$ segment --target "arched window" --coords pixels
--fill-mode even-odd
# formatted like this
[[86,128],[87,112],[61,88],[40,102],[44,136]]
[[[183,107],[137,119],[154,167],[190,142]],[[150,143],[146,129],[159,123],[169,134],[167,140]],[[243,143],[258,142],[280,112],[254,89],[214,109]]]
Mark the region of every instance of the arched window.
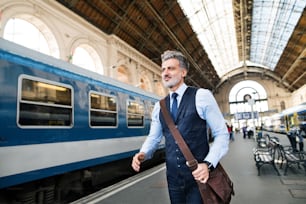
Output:
[[59,58],[59,51],[57,43],[52,33],[48,27],[39,19],[34,16],[26,15],[21,15],[10,19],[5,26],[4,31],[3,38],[7,40],[11,41],[29,48],[57,58]]
[[[245,125],[252,126],[257,125],[255,126],[260,126],[263,122],[263,112],[269,111],[268,110],[267,94],[263,86],[254,81],[249,80],[243,81],[238,83],[231,89],[229,97],[230,113],[234,116],[231,122],[237,127],[241,127]],[[252,119],[256,119],[253,122]]]
[[69,59],[67,60],[74,64],[89,70],[102,74],[104,74],[104,72],[102,64],[99,56],[95,49],[90,46],[86,44],[81,44],[73,51]]

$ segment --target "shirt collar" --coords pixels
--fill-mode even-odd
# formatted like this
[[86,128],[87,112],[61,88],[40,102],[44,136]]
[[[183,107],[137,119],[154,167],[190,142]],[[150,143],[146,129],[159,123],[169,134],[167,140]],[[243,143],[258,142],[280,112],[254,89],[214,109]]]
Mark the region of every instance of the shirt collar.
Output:
[[[188,87],[184,82],[175,92],[176,93],[178,94],[178,97],[182,97],[182,96]],[[173,93],[175,93],[171,91],[170,94],[171,97]]]

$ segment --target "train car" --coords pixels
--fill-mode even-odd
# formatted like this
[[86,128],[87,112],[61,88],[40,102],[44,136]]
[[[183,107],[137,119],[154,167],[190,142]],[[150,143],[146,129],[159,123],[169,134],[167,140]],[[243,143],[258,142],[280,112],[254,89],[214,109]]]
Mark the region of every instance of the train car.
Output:
[[286,133],[284,122],[284,114],[282,113],[277,113],[271,116],[272,126],[272,131],[278,133]]
[[265,129],[272,132],[283,133],[287,133],[291,128],[295,127],[299,127],[305,129],[306,127],[306,104],[304,103],[299,105],[291,107],[273,115],[267,119],[266,124],[266,126],[271,128],[267,128]]
[[285,127],[288,132],[292,127],[297,127],[302,126],[300,127],[305,128],[306,126],[306,103],[304,103],[287,109],[283,111],[282,112],[282,119],[284,122]]
[[[138,151],[148,133],[151,120],[151,112],[155,103],[161,98],[153,94],[148,93],[138,88],[127,85],[90,71],[10,42],[0,38],[0,115],[1,121],[0,126],[1,130],[0,141],[0,189],[16,189],[16,186],[29,186],[23,199],[31,194],[33,199],[43,195],[37,194],[51,188],[51,194],[58,190],[58,186],[69,186],[87,177],[108,177],[102,174],[103,167],[99,168],[99,165],[114,163],[130,157]],[[160,144],[159,151],[163,152],[164,144]]]

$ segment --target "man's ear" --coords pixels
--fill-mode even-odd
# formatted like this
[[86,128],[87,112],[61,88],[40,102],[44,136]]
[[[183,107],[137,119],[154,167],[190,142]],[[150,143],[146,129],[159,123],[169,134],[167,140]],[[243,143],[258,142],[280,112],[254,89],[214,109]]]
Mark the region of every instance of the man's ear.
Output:
[[182,77],[185,78],[187,74],[187,70],[185,69],[183,69],[182,72]]

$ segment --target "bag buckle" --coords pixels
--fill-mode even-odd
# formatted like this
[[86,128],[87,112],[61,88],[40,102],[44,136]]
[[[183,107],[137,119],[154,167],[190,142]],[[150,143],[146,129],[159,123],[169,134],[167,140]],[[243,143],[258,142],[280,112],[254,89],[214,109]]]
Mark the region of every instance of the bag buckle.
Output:
[[194,160],[186,161],[186,165],[192,170],[195,170],[196,169],[198,164],[197,160],[193,159]]

